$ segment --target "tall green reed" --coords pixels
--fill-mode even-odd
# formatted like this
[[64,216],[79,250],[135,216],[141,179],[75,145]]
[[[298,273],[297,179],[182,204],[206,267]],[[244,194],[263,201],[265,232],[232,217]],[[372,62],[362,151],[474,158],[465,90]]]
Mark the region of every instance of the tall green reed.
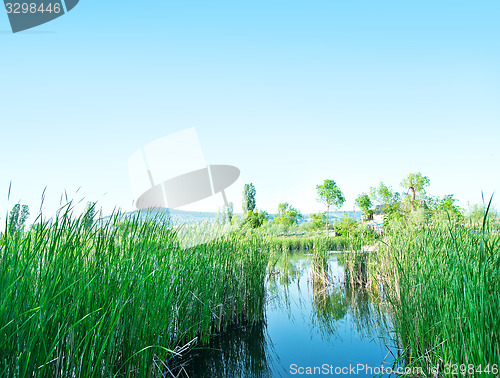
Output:
[[[420,366],[428,373],[431,368],[438,368],[439,374],[444,375],[445,364],[453,364],[478,367],[484,369],[487,365],[500,364],[500,259],[500,236],[497,229],[488,221],[486,213],[481,229],[475,229],[451,222],[403,226],[396,228],[387,235],[386,244],[379,253],[379,277],[389,288],[395,324],[408,364]],[[470,374],[467,370],[466,375],[482,376],[481,372]]]
[[74,216],[69,203],[52,221],[45,221],[40,217],[28,232],[11,233],[6,229],[0,239],[0,375],[8,377],[41,376],[53,377],[72,376],[161,376],[162,364],[176,346],[197,337],[205,343],[213,330],[220,330],[230,323],[257,320],[263,317],[264,279],[268,258],[256,238],[243,240],[231,235],[220,237],[205,244],[186,249],[180,248],[176,233],[162,219],[142,220],[139,215],[125,219],[119,213],[99,222],[89,222],[89,215]]

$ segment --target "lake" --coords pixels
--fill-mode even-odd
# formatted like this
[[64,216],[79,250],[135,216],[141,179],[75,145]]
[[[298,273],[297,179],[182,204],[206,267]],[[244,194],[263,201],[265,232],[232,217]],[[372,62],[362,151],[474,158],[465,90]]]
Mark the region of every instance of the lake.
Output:
[[281,259],[267,281],[265,320],[252,325],[230,327],[220,334],[213,337],[207,347],[196,347],[178,359],[169,362],[174,377],[277,377],[323,375],[337,376],[354,375],[358,377],[389,376],[381,367],[392,368],[392,363],[398,356],[398,350],[394,345],[391,319],[386,304],[380,296],[369,293],[362,288],[351,288],[345,284],[341,254],[333,254],[327,262],[328,277],[320,268],[314,266],[312,256],[292,253]]

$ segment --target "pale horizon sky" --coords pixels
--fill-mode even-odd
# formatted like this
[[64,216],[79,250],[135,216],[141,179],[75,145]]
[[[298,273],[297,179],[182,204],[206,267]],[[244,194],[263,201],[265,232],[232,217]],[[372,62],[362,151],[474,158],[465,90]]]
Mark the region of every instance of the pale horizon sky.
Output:
[[[343,210],[352,211],[355,197],[381,181],[402,192],[399,182],[410,172],[421,172],[430,178],[429,194],[440,196],[453,193],[462,207],[481,202],[481,190],[487,201],[500,187],[500,46],[499,1],[430,1],[408,2],[392,1],[228,1],[151,1],[141,6],[132,2],[113,3],[94,0],[83,0],[72,11],[57,20],[25,32],[11,34],[6,13],[0,11],[0,124],[2,147],[0,151],[0,222],[16,202],[30,205],[32,221],[38,212],[42,192],[46,186],[45,212],[54,212],[64,191],[77,200],[97,201],[108,214],[114,207],[133,210],[127,163],[134,151],[155,140],[184,129],[196,128],[207,164],[231,164],[241,169],[241,180],[228,196],[240,212],[242,183],[254,182],[257,192],[257,207],[274,214],[279,202],[289,202],[304,213],[326,210],[316,200],[316,185],[333,178],[347,197]],[[499,193],[494,198],[495,208],[500,208]],[[10,202],[6,195],[12,181]],[[192,204],[202,210],[208,204]]]

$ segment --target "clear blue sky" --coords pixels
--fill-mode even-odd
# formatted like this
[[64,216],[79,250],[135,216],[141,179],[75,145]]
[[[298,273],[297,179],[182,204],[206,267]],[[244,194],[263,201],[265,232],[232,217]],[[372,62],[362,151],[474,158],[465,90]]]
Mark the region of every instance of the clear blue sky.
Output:
[[[235,165],[241,169],[243,181],[255,183],[258,207],[274,213],[279,202],[287,201],[305,213],[320,210],[314,187],[326,178],[334,179],[346,195],[345,209],[351,211],[355,197],[380,181],[399,189],[400,180],[410,172],[420,171],[431,179],[430,193],[438,196],[454,193],[463,205],[480,202],[482,189],[487,197],[500,188],[500,22],[500,1],[487,1],[268,1],[184,1],[112,2],[81,0],[77,7],[59,19],[26,32],[11,34],[6,13],[0,11],[0,168],[0,219],[15,202],[27,203],[35,214],[45,185],[47,212],[55,208],[64,189],[71,195],[81,186],[76,198],[99,201],[106,212],[116,206],[130,210],[132,200],[127,167],[128,157],[137,149],[158,138],[186,128],[196,127],[207,163]],[[7,190],[12,180],[11,200],[7,203]]]

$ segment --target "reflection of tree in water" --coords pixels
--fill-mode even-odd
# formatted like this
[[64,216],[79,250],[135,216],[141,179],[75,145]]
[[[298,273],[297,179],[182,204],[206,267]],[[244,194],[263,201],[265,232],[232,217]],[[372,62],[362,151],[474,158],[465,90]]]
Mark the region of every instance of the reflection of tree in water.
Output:
[[328,270],[328,264],[324,261],[313,261],[311,268],[312,298],[314,310],[312,314],[312,327],[315,328],[317,327],[322,337],[328,339],[336,333],[338,320],[342,319],[346,314],[348,305],[343,296],[341,288],[333,285]]
[[212,338],[208,347],[196,348],[185,354],[184,358],[174,358],[169,361],[169,368],[172,372],[163,376],[170,377],[247,377],[250,371],[253,377],[269,377],[273,376],[272,365],[272,358],[268,354],[274,350],[265,337],[265,326],[263,321],[243,326],[235,326],[229,327],[221,334]]
[[312,263],[311,268],[312,296],[314,309],[312,326],[318,329],[323,338],[327,339],[335,335],[337,328],[337,322],[346,316],[350,317],[354,332],[366,338],[379,338],[380,342],[386,345],[393,344],[387,339],[391,325],[389,313],[375,294],[369,292],[362,286],[352,286],[344,284],[334,285],[331,277],[331,273],[328,269],[329,265],[319,261]]
[[[338,337],[340,330],[344,331],[345,323],[351,324],[352,332],[366,339],[378,339],[382,345],[392,345],[388,337],[391,326],[390,318],[379,296],[370,293],[362,286],[352,286],[346,285],[344,272],[347,266],[342,267],[332,255],[320,256],[308,256],[283,253],[282,257],[270,268],[267,284],[266,312],[278,309],[284,312],[295,326],[308,327],[312,333],[317,333],[325,340]],[[242,327],[229,327],[220,335],[212,338],[208,347],[191,351],[182,358],[169,361],[175,375],[166,375],[166,377],[267,377],[287,374],[280,367],[279,359],[267,334],[264,321]],[[293,318],[303,316],[310,319],[310,323],[301,321]]]
[[[290,252],[286,251],[281,256],[274,266],[269,275],[267,296],[266,303],[266,307],[273,309],[279,308],[285,311],[289,319],[293,319],[292,300],[294,304],[300,307],[304,307],[304,299],[301,294],[300,287],[300,280],[306,267],[303,259],[298,260],[292,258]],[[297,286],[298,295],[291,294],[290,289],[292,284]]]

